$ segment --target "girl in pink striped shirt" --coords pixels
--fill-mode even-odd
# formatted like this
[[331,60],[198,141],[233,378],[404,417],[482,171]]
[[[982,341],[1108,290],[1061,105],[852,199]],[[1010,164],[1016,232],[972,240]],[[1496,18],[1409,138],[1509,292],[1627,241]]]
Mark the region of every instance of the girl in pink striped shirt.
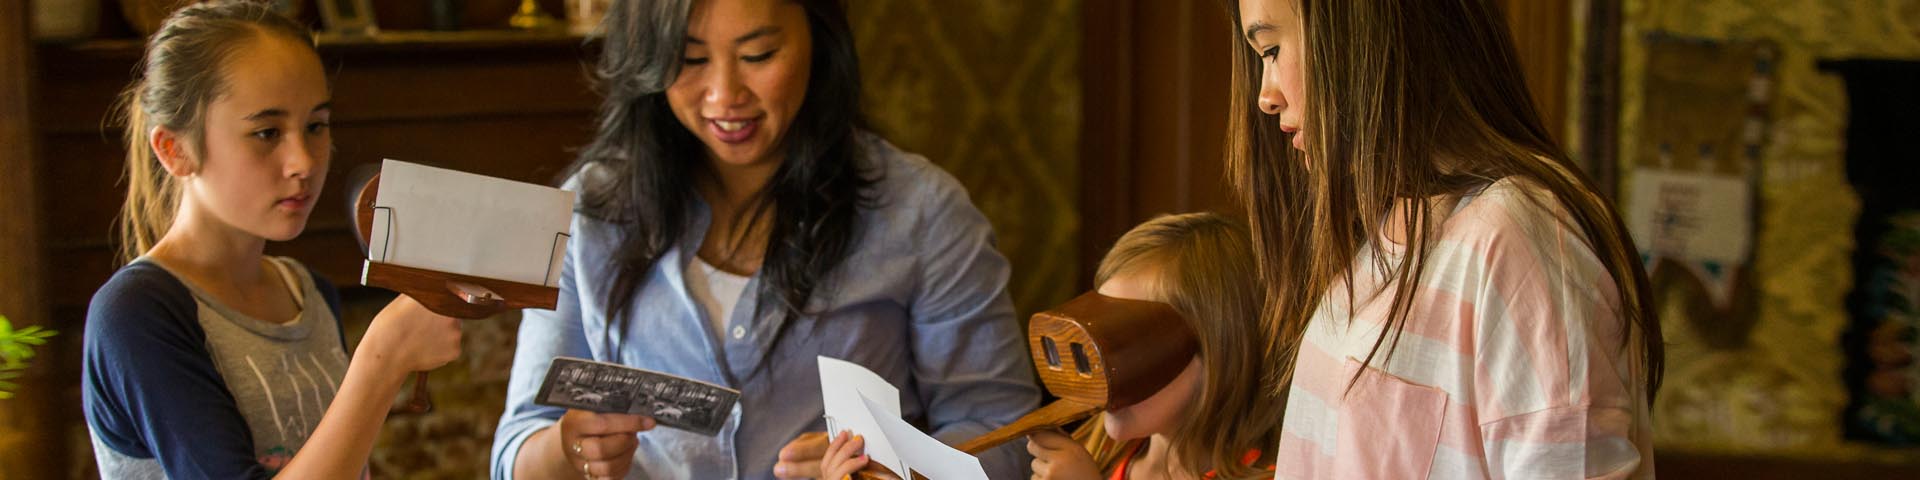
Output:
[[1494,0],[1229,0],[1241,47],[1235,47],[1229,171],[1250,214],[1261,277],[1271,297],[1268,314],[1276,381],[1289,390],[1276,463],[1279,478],[1652,478],[1650,403],[1659,384],[1663,354],[1646,278],[1617,214],[1560,150],[1531,104],[1502,13]]

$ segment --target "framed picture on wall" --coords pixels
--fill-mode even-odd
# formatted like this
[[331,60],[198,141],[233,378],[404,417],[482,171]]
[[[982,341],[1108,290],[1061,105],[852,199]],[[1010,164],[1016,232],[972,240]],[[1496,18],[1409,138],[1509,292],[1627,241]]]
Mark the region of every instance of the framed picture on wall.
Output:
[[354,36],[369,36],[379,32],[374,18],[371,0],[316,0],[319,4],[322,17],[328,32],[341,35]]

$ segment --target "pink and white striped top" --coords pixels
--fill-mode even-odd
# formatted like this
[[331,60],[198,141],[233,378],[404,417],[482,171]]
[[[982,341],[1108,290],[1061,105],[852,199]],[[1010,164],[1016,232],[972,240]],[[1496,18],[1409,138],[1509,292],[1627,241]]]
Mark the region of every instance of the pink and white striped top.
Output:
[[1374,260],[1383,254],[1392,266],[1403,248],[1388,241],[1384,249],[1369,248],[1356,260],[1353,305],[1348,305],[1345,285],[1336,285],[1307,326],[1290,392],[1277,461],[1277,477],[1307,479],[1654,478],[1651,425],[1637,341],[1622,341],[1624,322],[1615,285],[1581,235],[1560,220],[1566,217],[1551,195],[1530,182],[1506,178],[1459,202],[1442,224],[1396,349],[1388,356],[1385,343],[1368,367],[1361,365],[1380,334],[1394,291],[1381,289],[1385,276]]

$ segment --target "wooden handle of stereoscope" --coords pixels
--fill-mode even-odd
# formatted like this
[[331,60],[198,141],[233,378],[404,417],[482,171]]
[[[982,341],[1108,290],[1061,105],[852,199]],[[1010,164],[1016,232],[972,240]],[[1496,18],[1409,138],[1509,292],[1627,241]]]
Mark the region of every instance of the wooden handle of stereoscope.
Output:
[[[1098,406],[1063,398],[1030,413],[1005,426],[956,446],[960,450],[971,455],[977,455],[1007,442],[1024,436],[1032,432],[1052,428],[1056,428],[1090,416],[1100,410]],[[857,472],[851,476],[856,480],[881,480],[881,477],[862,472]],[[924,478],[915,473],[915,478]]]
[[997,446],[1035,431],[1060,427],[1072,422],[1089,417],[1100,410],[1098,406],[1063,398],[1055,401],[1018,419],[1012,423],[961,444],[955,448],[970,454],[977,455]]

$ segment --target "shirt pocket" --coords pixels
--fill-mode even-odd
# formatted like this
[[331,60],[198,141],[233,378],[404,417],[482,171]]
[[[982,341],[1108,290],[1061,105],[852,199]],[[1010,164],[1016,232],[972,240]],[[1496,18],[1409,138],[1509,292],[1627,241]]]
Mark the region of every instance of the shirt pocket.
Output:
[[1414,383],[1372,367],[1364,367],[1356,360],[1348,358],[1341,379],[1353,379],[1356,372],[1360,374],[1341,401],[1338,410],[1338,436],[1332,479],[1427,479],[1438,446],[1449,399],[1447,394],[1438,388]]

